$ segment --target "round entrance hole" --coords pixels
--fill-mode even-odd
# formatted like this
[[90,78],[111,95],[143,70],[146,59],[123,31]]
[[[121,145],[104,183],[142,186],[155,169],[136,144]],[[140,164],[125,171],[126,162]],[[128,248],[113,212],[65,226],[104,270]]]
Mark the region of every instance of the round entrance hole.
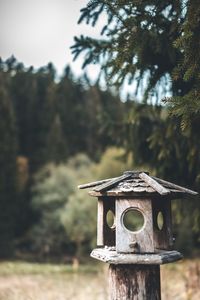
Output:
[[157,215],[157,226],[159,230],[162,230],[164,225],[164,219],[163,214],[160,210]]
[[106,221],[108,226],[112,229],[116,228],[115,227],[115,217],[114,213],[110,210],[109,209],[106,215]]
[[144,223],[144,218],[143,214],[139,211],[133,208],[126,211],[123,217],[123,223],[126,229],[130,230],[128,231],[136,232],[140,230],[143,227]]

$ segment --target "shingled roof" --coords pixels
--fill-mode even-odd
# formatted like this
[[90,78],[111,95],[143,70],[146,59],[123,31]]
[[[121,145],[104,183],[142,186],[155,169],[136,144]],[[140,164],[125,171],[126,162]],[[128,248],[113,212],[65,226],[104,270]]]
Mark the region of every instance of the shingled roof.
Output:
[[180,186],[164,180],[150,175],[146,172],[134,171],[126,171],[121,176],[114,178],[107,179],[89,183],[87,184],[79,185],[78,188],[82,189],[89,188],[93,189],[88,193],[93,196],[99,196],[103,195],[112,196],[117,195],[121,196],[128,195],[148,195],[146,194],[152,195],[157,194],[163,196],[167,195],[180,196],[193,195],[197,195],[198,193],[194,191]]

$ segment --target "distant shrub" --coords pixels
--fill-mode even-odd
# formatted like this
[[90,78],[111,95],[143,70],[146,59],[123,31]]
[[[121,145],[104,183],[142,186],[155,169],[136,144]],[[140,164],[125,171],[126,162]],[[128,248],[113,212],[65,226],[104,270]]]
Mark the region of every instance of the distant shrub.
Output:
[[125,171],[130,170],[133,168],[133,164],[132,160],[130,156],[127,158],[125,154],[126,154],[124,149],[120,148],[113,147],[109,147],[104,153],[101,158],[100,162],[96,165],[95,164],[95,169],[94,171],[97,177],[101,179],[119,176],[120,175]]
[[[74,228],[78,226],[77,220],[83,219],[86,213],[85,219],[87,219],[87,210],[85,206],[91,211],[92,210],[88,207],[92,200],[88,201],[86,196],[84,194],[84,199],[80,200],[81,196],[77,192],[77,186],[82,181],[86,181],[91,179],[91,169],[92,163],[86,155],[78,154],[78,155],[70,159],[67,164],[63,164],[57,165],[53,164],[49,164],[44,167],[35,175],[33,188],[32,189],[32,206],[38,215],[38,221],[32,228],[29,235],[32,246],[32,250],[41,255],[41,256],[56,255],[60,254],[64,251],[69,253],[73,251],[77,252],[76,248],[80,246],[79,237]],[[81,225],[79,229],[81,238],[81,243],[90,240],[94,237],[87,233],[88,227]],[[67,221],[67,228],[65,225]],[[95,226],[94,223],[91,228]]]

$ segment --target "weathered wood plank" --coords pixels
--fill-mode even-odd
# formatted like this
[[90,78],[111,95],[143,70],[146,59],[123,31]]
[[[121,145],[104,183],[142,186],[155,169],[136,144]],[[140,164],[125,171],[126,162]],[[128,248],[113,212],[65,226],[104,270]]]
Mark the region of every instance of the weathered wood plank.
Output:
[[[123,253],[146,253],[150,252],[150,253],[154,252],[153,233],[152,210],[151,203],[151,199],[143,199],[142,201],[139,199],[129,199],[117,199],[116,202],[116,251]],[[122,217],[125,211],[130,209],[134,209],[132,210],[140,211],[144,218],[144,225],[140,230],[135,232],[127,230],[123,224],[123,219]],[[137,247],[135,248],[132,247],[132,243],[137,243]]]
[[141,173],[140,172],[139,177],[142,179],[147,183],[160,194],[162,195],[166,195],[170,193],[170,191],[164,187],[155,180],[146,174],[145,173]]
[[127,254],[117,253],[115,249],[114,251],[112,246],[111,248],[108,247],[104,247],[106,248],[97,248],[92,251],[90,255],[92,257],[103,262],[109,263],[112,264],[135,264],[148,265],[155,264],[159,265],[177,261],[183,258],[182,254],[177,251],[173,250],[174,251],[167,251],[157,250],[157,252],[152,254],[133,254],[129,253]]
[[112,198],[109,199],[103,198],[103,239],[104,245],[110,246],[114,246],[115,245],[116,237],[116,233],[115,228],[110,228],[107,223],[107,221],[106,219],[108,211],[111,210],[115,216],[115,200]]
[[[165,199],[165,201],[161,201],[157,198],[158,199],[152,199],[153,222],[154,247],[157,249],[169,250],[172,248],[173,244],[172,226],[171,211],[171,200],[169,199]],[[159,228],[158,223],[158,215],[160,211],[163,216],[163,225],[162,229]]]
[[98,205],[97,212],[98,210],[97,217],[97,246],[104,246],[104,212],[103,199],[99,197],[98,200]]
[[106,179],[102,180],[96,181],[93,182],[80,185],[78,185],[79,190],[80,189],[83,189],[92,187],[103,184],[104,183],[106,183],[115,179],[119,177],[115,177],[113,178]]
[[162,184],[166,184],[169,188],[179,189],[180,191],[194,195],[198,195],[199,194],[195,191],[191,190],[187,188],[185,188],[181,186],[175,184],[159,178],[153,176],[151,177]]
[[127,194],[127,192],[123,192],[115,191],[114,189],[109,191],[101,192],[97,192],[92,190],[88,192],[89,195],[94,197],[107,196],[112,197],[116,196],[119,197],[125,197],[136,198],[140,197],[141,198],[140,200],[147,196],[153,198],[151,197],[159,195],[157,193],[157,192],[148,191],[148,188],[146,188],[146,191],[142,192],[134,192]]
[[141,265],[142,266],[136,265],[112,265],[112,263],[109,267],[109,294],[110,292],[109,299],[112,300],[161,300],[160,283],[160,266],[152,265],[147,266]]
[[95,186],[94,191],[99,192],[105,191],[106,190],[114,186],[118,183],[121,182],[121,181],[129,178],[132,177],[132,173],[127,173],[129,174],[125,174],[110,181],[105,183],[98,187],[96,187]]

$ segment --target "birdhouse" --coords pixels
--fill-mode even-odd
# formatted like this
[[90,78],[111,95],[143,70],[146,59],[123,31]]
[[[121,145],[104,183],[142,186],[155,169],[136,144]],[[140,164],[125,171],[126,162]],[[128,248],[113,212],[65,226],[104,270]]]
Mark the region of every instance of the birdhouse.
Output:
[[92,196],[98,197],[98,208],[97,241],[97,245],[99,249],[111,249],[117,254],[155,254],[162,250],[167,251],[172,250],[173,242],[171,208],[171,200],[179,198],[188,195],[196,195],[197,193],[191,190],[182,187],[161,179],[151,176],[146,172],[126,171],[122,176],[99,181],[79,186],[79,188],[92,188],[89,193]]

